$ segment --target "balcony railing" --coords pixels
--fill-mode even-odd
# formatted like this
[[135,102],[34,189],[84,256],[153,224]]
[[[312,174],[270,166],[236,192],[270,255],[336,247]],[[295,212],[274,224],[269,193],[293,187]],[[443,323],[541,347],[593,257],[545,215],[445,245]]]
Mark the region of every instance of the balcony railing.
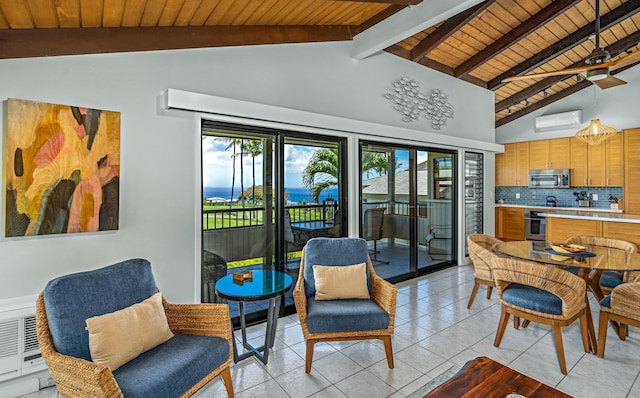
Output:
[[[203,210],[203,230],[215,230],[256,226],[260,226],[264,225],[263,218],[264,220],[265,207],[247,207],[243,208],[227,208],[208,210]],[[338,208],[337,202],[331,202],[323,204],[313,204],[284,206],[289,212],[292,222],[325,220],[333,216]],[[275,217],[275,211],[272,216]]]

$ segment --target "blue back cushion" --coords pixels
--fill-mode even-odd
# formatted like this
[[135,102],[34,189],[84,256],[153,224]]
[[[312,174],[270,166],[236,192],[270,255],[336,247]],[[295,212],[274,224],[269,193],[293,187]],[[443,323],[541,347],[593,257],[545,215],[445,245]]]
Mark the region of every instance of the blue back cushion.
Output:
[[[315,238],[308,241],[305,247],[305,265],[304,269],[305,291],[307,297],[315,297],[315,281],[313,273],[313,265],[334,266],[341,266],[352,265],[362,263],[368,264],[368,247],[366,241],[360,238]],[[370,290],[370,285],[369,274],[367,265],[366,275],[367,279],[367,283]]]
[[85,321],[87,318],[116,311],[140,302],[157,292],[157,288],[152,273],[149,261],[142,259],[131,259],[99,269],[62,276],[52,280],[47,284],[44,290],[44,298],[48,321],[55,348],[59,353],[87,360],[91,360],[88,337]]

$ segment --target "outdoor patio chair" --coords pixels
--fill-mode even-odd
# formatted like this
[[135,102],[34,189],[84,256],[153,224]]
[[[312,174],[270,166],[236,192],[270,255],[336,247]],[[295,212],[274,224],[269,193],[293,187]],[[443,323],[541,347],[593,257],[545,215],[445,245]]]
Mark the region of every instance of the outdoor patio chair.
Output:
[[480,234],[470,234],[467,238],[469,256],[474,266],[474,275],[475,279],[472,291],[467,307],[469,309],[471,308],[479,287],[481,284],[487,286],[487,291],[486,298],[490,299],[493,287],[495,287],[495,284],[491,269],[491,263],[492,259],[499,256],[492,250],[492,246],[503,241],[492,236]]
[[579,318],[584,352],[590,352],[587,327],[588,323],[585,297],[586,283],[582,278],[558,268],[533,262],[503,257],[497,257],[492,260],[492,270],[502,309],[499,323],[494,342],[494,347],[499,347],[511,315],[533,322],[541,323],[552,327],[553,339],[561,372],[566,375],[567,371],[562,336],[562,327],[567,326]]
[[304,248],[297,282],[293,293],[296,307],[306,344],[306,357],[305,372],[310,374],[315,343],[321,342],[374,339],[380,339],[384,344],[388,367],[394,368],[391,338],[394,332],[394,324],[396,307],[397,289],[394,285],[377,276],[370,260],[366,240],[358,238],[315,238],[310,240]]
[[228,304],[169,304],[158,292],[148,260],[132,259],[98,269],[62,276],[50,281],[39,295],[36,305],[36,326],[40,350],[61,397],[109,398],[128,397],[190,397],[216,376],[221,375],[229,398],[234,396],[229,363],[233,360],[231,323]]
[[388,261],[377,260],[377,240],[382,240],[385,208],[370,208],[365,211],[364,216],[363,234],[362,238],[368,241],[373,240],[374,244],[373,255],[373,260],[385,264],[390,262]]

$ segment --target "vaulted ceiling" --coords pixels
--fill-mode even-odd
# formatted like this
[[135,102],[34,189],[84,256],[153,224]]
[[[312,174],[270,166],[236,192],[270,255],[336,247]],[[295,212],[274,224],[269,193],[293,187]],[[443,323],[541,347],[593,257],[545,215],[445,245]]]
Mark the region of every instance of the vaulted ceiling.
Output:
[[[378,48],[430,68],[494,91],[496,102],[496,126],[500,126],[592,85],[590,81],[577,74],[521,80],[505,83],[503,79],[517,75],[552,71],[583,66],[595,47],[595,0],[353,0],[7,0],[0,0],[0,58],[14,58],[228,46],[332,41],[355,41],[371,32],[376,32]],[[615,60],[639,49],[640,37],[640,0],[600,0],[601,28],[600,44]],[[612,75],[638,64],[634,62],[612,71]],[[394,29],[407,22],[415,21],[405,29]],[[453,5],[447,10],[440,10],[442,4]],[[369,51],[378,49],[372,44]]]

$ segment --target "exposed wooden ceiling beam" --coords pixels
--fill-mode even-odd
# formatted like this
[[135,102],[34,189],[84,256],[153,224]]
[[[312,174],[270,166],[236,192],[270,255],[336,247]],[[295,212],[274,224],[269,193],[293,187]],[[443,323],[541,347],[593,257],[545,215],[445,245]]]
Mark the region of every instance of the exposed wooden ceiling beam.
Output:
[[[553,76],[545,78],[537,82],[523,90],[516,93],[504,99],[496,104],[495,111],[496,113],[527,99],[537,94],[562,80],[567,78],[567,75],[561,75],[559,76]],[[605,48],[613,56],[627,50],[627,49],[640,43],[640,31],[637,31]],[[586,58],[569,66],[568,68],[580,67],[585,65]]]
[[[547,97],[505,117],[496,121],[495,127],[497,128],[508,123],[526,115],[545,106],[549,105],[559,100],[577,92],[587,87],[590,87],[593,83],[590,81],[585,79],[557,93]],[[611,73],[611,75],[615,75],[640,64],[640,61],[632,63]]]
[[405,6],[399,5],[393,5],[395,6],[388,7],[383,11],[378,13],[374,16],[368,20],[357,26],[355,33],[354,31],[354,36],[371,27],[391,16],[397,12],[405,8]]
[[411,50],[410,59],[416,62],[422,58],[440,44],[448,38],[451,34],[459,29],[492,4],[496,0],[487,0],[468,9],[445,21],[436,29]]
[[333,1],[346,1],[350,2],[373,3],[379,3],[386,4],[403,5],[405,6],[410,5],[415,5],[419,4],[424,0],[330,0]]
[[[594,32],[594,25],[590,23],[530,58],[493,79],[488,82],[488,88],[493,91],[507,83],[502,83],[503,79],[525,73],[530,71],[572,48],[573,48],[587,40]],[[601,17],[601,30],[605,30],[618,23],[640,12],[640,0],[630,0]]]
[[466,75],[473,70],[493,57],[538,29],[564,12],[583,0],[556,0],[546,7],[525,21],[493,43],[464,62],[455,69],[455,76],[460,77]]
[[213,27],[164,27],[120,28],[76,28],[54,29],[0,29],[0,59],[68,55],[179,49],[268,44],[334,41],[347,41],[353,38],[354,26],[217,26]]

